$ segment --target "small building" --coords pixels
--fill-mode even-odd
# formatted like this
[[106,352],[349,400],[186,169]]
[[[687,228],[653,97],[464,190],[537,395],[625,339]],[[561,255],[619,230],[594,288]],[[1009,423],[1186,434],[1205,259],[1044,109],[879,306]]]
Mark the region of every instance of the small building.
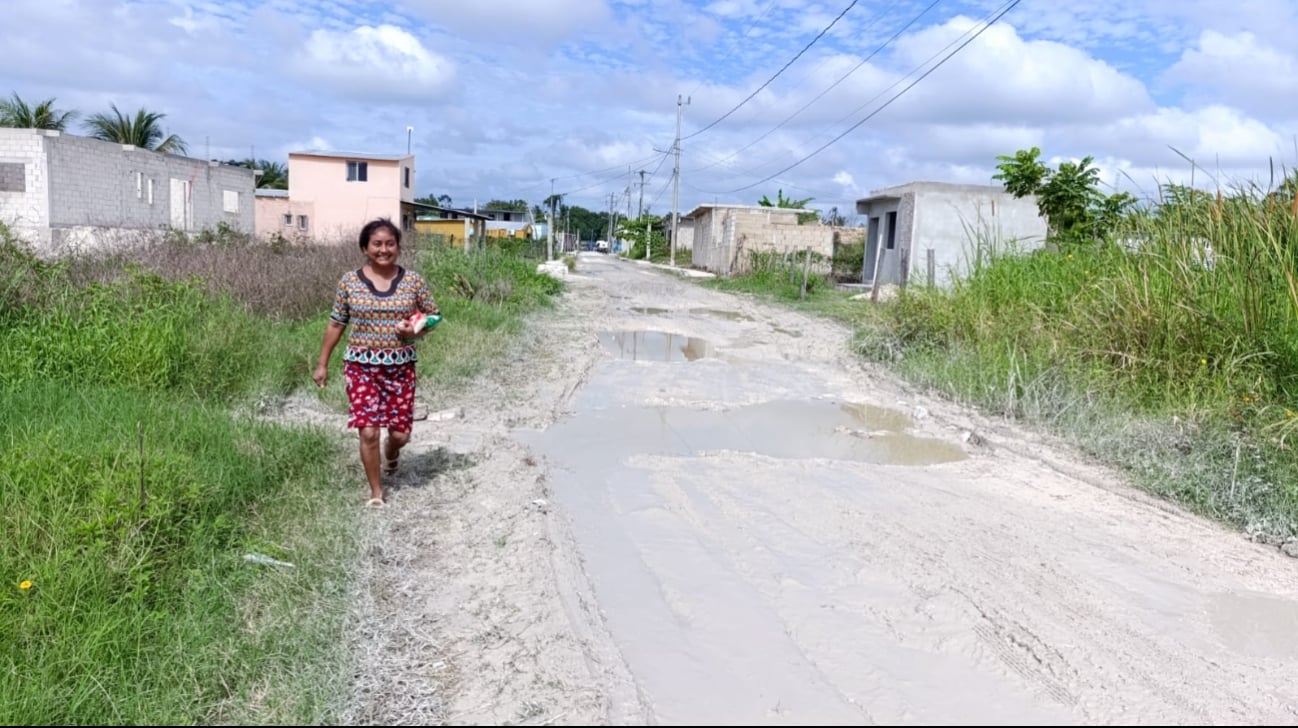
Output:
[[311,222],[313,218],[313,205],[291,201],[288,190],[264,189],[255,190],[256,208],[256,221],[255,226],[258,236],[268,239],[277,235],[290,240],[310,240],[312,235]]
[[260,238],[284,232],[286,215],[291,215],[295,234],[303,235],[317,242],[339,242],[355,240],[364,224],[376,218],[387,218],[407,232],[414,231],[419,204],[415,203],[415,161],[413,155],[323,151],[301,151],[288,154],[289,184],[287,202],[280,195],[260,195],[257,233]]
[[222,229],[250,235],[254,230],[254,170],[49,130],[0,128],[0,220],[41,254],[54,255],[83,250],[105,249],[138,241],[141,237],[171,230],[189,233]]
[[909,282],[927,282],[931,264],[934,284],[945,286],[969,271],[971,256],[982,245],[1003,245],[1012,241],[1021,252],[1044,246],[1047,230],[1046,221],[1040,217],[1035,197],[1016,198],[999,186],[953,184],[934,182],[913,182],[879,190],[856,202],[856,211],[868,219],[863,271],[863,283],[905,285]]
[[834,244],[833,229],[819,224],[798,225],[798,215],[806,210],[760,206],[705,204],[694,209],[685,217],[692,222],[681,228],[692,231],[692,258],[694,266],[723,276],[745,272],[750,268],[754,254],[771,253],[780,255],[807,250],[825,256],[832,256]]
[[418,212],[414,224],[416,233],[420,235],[440,236],[449,245],[463,244],[466,249],[475,241],[483,239],[487,234],[488,217],[484,214],[465,210],[429,205],[422,203],[414,203]]

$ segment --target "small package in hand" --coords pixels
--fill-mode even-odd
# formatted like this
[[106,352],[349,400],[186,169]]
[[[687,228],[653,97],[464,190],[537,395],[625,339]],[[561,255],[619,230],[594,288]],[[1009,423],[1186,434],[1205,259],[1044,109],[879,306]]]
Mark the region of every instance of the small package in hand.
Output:
[[407,320],[411,326],[413,335],[422,335],[436,326],[441,320],[441,316],[437,314],[425,314],[422,312],[418,312]]

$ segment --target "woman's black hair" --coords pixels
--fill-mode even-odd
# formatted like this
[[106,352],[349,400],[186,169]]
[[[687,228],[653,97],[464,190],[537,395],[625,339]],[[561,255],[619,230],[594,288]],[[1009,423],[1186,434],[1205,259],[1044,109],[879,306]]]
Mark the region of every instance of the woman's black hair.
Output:
[[359,238],[359,246],[362,251],[366,250],[374,232],[382,228],[386,228],[392,235],[399,248],[401,241],[401,231],[389,218],[378,218],[368,223],[362,228]]

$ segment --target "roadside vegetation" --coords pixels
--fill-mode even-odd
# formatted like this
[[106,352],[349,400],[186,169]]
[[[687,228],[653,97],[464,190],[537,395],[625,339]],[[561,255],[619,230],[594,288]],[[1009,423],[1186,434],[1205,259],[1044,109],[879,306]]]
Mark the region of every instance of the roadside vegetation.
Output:
[[[1097,459],[1128,472],[1136,485],[1236,526],[1258,539],[1279,545],[1298,537],[1298,266],[1298,174],[1267,190],[1250,185],[1214,193],[1164,184],[1155,199],[1140,203],[1126,195],[1101,195],[1090,159],[1049,169],[1039,161],[1039,149],[1001,158],[999,178],[1013,194],[1035,195],[1050,229],[1047,248],[1029,252],[970,233],[971,272],[947,290],[913,285],[875,307],[822,285],[800,307],[850,324],[861,356],[892,367],[908,380],[992,414],[1016,419],[1060,435]],[[759,270],[747,278],[711,284],[794,301],[786,276]]]
[[[316,428],[276,423],[258,414],[308,383],[338,275],[363,261],[354,243],[306,247],[258,244],[228,232],[147,241],[118,253],[51,262],[38,259],[0,226],[0,493],[0,722],[11,724],[177,724],[210,723],[311,724],[334,721],[348,692],[349,668],[343,631],[357,546],[359,477],[349,463],[353,441]],[[420,350],[421,388],[455,387],[505,350],[527,314],[547,305],[562,284],[535,272],[535,263],[508,247],[469,252],[410,240],[403,262],[426,273],[446,320]],[[323,397],[345,408],[337,372]]]

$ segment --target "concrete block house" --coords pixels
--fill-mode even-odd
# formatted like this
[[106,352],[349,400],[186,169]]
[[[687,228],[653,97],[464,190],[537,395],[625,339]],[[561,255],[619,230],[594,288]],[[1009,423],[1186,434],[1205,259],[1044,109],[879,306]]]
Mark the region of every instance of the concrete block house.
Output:
[[254,227],[254,173],[249,169],[48,130],[0,128],[0,221],[44,255],[107,248],[140,240],[143,235],[174,230],[190,233],[226,226],[233,231],[252,234]]

